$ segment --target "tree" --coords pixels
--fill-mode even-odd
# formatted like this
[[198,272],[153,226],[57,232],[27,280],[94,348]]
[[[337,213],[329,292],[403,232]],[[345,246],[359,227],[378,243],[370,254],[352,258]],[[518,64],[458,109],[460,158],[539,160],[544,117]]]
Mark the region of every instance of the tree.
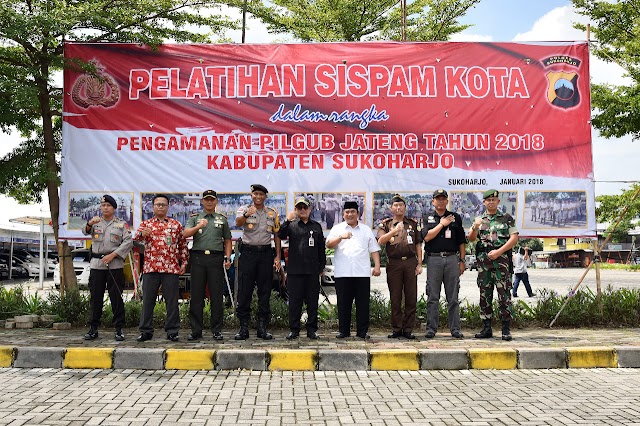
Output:
[[[6,133],[15,127],[24,140],[17,148],[0,161],[0,192],[7,194],[24,203],[41,200],[41,193],[46,190],[48,195],[55,238],[58,243],[59,211],[59,162],[57,157],[61,146],[61,124],[62,88],[55,86],[54,76],[65,67],[79,66],[88,71],[94,71],[91,64],[64,63],[63,52],[65,41],[91,42],[107,42],[112,41],[141,43],[156,46],[168,40],[179,42],[209,42],[209,34],[236,27],[231,20],[209,15],[209,8],[218,4],[217,0],[141,0],[131,1],[109,0],[16,0],[0,2],[0,129]],[[67,242],[57,245],[64,261],[62,271],[74,271]],[[75,273],[66,273],[63,286],[75,285]],[[191,28],[208,28],[210,33],[196,33]]]
[[[630,85],[591,84],[591,99],[595,112],[592,123],[606,138],[619,137],[629,134],[636,140],[640,138],[640,42],[640,0],[621,0],[614,2],[595,0],[572,0],[578,14],[586,16],[591,20],[591,30],[597,42],[592,44],[591,51],[598,57],[606,62],[613,62],[624,68],[631,81]],[[576,28],[586,31],[586,25],[576,24]]]
[[[291,34],[304,42],[321,42],[379,40],[402,40],[402,0],[274,0],[267,4],[261,0],[247,0],[247,10],[265,23],[271,32]],[[409,0],[407,7],[407,26],[406,40],[417,41],[445,41],[453,34],[466,29],[470,25],[462,25],[457,20],[481,0]],[[230,6],[242,7],[244,0],[226,0]]]
[[[596,207],[596,218],[599,223],[610,223],[605,236],[608,236],[611,232],[611,242],[627,242],[628,238],[628,231],[634,228],[633,222],[640,216],[640,196],[636,196],[636,192],[640,190],[640,184],[636,183],[631,186],[631,188],[622,191],[621,195],[603,195],[596,197],[597,206]],[[613,227],[620,217],[620,215],[628,205],[629,210],[625,213],[614,231]]]

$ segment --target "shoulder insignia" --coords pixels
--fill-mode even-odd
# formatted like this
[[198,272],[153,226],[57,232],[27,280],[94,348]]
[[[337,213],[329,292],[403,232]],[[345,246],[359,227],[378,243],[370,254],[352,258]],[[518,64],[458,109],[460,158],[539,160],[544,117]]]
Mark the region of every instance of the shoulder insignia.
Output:
[[192,217],[198,216],[199,213],[193,213],[189,216]]

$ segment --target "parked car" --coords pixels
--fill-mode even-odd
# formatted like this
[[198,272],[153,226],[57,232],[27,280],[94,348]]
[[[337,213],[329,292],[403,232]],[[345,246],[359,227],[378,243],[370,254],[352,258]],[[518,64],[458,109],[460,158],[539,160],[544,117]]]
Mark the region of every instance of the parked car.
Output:
[[335,286],[334,273],[334,263],[333,265],[334,258],[333,254],[326,257],[326,264],[324,269],[324,273],[322,277],[322,285],[331,286]]
[[[71,256],[73,261],[74,269],[77,279],[78,287],[86,289],[89,285],[90,267],[91,254],[89,249],[81,248],[80,249],[76,249],[71,252]],[[56,288],[60,288],[60,264],[56,264],[54,269],[53,278],[54,284]]]
[[[38,255],[34,255],[31,251],[24,249],[13,249],[13,257],[18,258],[25,261],[39,265],[40,259]],[[45,264],[45,269],[47,276],[53,275],[55,264],[53,260],[47,258]],[[11,252],[7,249],[3,249],[1,254],[5,254],[9,255]]]
[[[29,277],[39,277],[39,264],[37,264],[27,260],[25,260],[17,256],[13,256],[13,265],[20,266],[26,270]],[[5,260],[8,264],[10,258],[9,254],[1,253],[0,258]]]
[[6,262],[2,261],[0,261],[0,280],[3,279],[7,279],[9,275],[9,270],[8,265]]
[[471,270],[478,270],[477,260],[475,255],[466,255],[465,258],[466,269]]

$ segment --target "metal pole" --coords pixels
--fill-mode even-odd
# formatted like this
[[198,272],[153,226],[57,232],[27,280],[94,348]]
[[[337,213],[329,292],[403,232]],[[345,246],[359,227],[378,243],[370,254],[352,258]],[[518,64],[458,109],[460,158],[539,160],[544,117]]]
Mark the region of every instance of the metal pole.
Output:
[[44,226],[44,219],[42,216],[40,219],[40,230],[39,259],[39,286],[40,290],[43,290],[43,286],[45,271],[44,255],[43,248]]
[[242,34],[241,39],[242,44],[245,44],[246,32],[246,22],[247,4],[247,0],[244,0],[243,5],[242,24]]

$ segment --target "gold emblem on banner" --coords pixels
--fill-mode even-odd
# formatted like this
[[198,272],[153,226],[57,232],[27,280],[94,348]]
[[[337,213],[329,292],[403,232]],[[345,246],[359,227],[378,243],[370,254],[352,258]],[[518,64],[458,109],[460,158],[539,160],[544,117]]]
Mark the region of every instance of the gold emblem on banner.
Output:
[[96,69],[96,75],[83,74],[77,78],[72,87],[71,96],[74,103],[79,106],[86,109],[93,106],[100,106],[107,108],[114,106],[118,101],[120,96],[119,87],[114,78],[104,72],[104,68],[94,62]]
[[254,228],[253,227],[253,224],[248,224],[247,228],[248,227],[250,229]]

